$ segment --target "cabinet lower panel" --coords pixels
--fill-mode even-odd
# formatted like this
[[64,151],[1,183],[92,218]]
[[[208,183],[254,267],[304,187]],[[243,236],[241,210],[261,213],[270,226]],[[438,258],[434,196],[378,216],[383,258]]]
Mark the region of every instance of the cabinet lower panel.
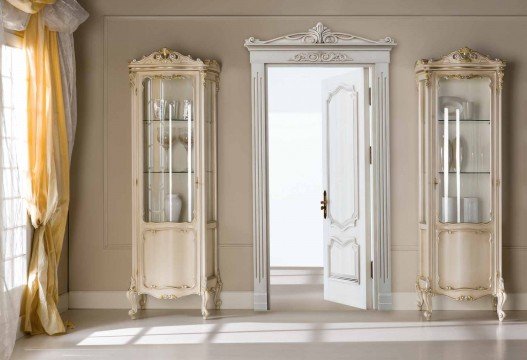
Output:
[[492,289],[493,249],[492,235],[489,231],[460,229],[461,230],[441,230],[437,231],[436,245],[436,281],[435,285],[442,290],[472,290],[487,291]]
[[173,290],[194,289],[199,288],[198,263],[198,248],[194,230],[170,229],[147,229],[143,231],[140,247],[139,245],[140,278],[142,287],[149,289],[166,290]]

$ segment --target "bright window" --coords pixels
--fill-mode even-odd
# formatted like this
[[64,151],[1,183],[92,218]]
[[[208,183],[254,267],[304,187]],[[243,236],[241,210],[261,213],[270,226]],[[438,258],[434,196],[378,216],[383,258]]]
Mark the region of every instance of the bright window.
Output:
[[30,228],[26,209],[22,195],[25,184],[25,172],[27,168],[27,82],[25,57],[18,38],[10,34],[6,34],[7,44],[2,46],[2,77],[3,93],[2,102],[4,117],[2,121],[2,174],[1,178],[2,214],[2,235],[4,255],[0,258],[4,262],[5,274],[5,279],[8,289],[23,288],[27,281],[27,273],[30,237]]

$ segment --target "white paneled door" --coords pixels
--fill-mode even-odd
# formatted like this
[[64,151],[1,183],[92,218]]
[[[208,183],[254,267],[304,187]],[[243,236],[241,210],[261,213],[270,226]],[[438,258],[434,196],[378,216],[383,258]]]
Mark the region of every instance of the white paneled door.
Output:
[[323,179],[324,191],[322,204],[324,220],[324,299],[331,301],[363,309],[370,307],[369,302],[371,286],[370,275],[370,188],[369,174],[370,170],[369,153],[370,140],[369,129],[369,89],[368,70],[364,68],[356,68],[345,74],[324,80],[322,88],[323,106]]

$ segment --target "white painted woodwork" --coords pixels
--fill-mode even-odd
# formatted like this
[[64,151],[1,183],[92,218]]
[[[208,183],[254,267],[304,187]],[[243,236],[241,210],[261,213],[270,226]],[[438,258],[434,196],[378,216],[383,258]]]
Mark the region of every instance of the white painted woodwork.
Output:
[[324,80],[322,84],[323,118],[322,131],[323,139],[322,154],[323,170],[323,185],[327,195],[327,217],[324,221],[324,299],[355,307],[365,309],[369,307],[369,290],[371,286],[369,265],[371,257],[370,244],[370,187],[369,176],[370,168],[369,159],[370,133],[369,128],[368,69],[358,68],[348,73]]
[[[506,296],[502,274],[502,146],[501,133],[502,119],[501,98],[505,61],[491,58],[465,47],[436,60],[419,60],[415,66],[418,92],[419,150],[419,270],[416,283],[419,310],[424,310],[425,318],[430,319],[432,310],[432,296],[439,295],[461,302],[470,302],[491,295],[500,321],[506,316],[503,310]],[[459,199],[463,196],[477,197],[480,204],[479,221],[469,222],[460,217],[451,222],[445,222],[442,216],[442,196],[447,193]],[[447,129],[440,97],[446,95],[462,97],[477,104],[477,116],[471,121],[450,121]],[[445,134],[456,139],[465,139],[465,149],[459,152],[470,158],[464,160],[455,171],[449,171],[441,161],[441,147],[446,148],[444,144]],[[467,82],[472,82],[476,86],[467,91]],[[470,159],[472,153],[477,153],[477,158]]]
[[[129,314],[134,319],[139,307],[145,308],[147,295],[160,299],[175,299],[194,294],[201,296],[201,309],[204,319],[208,316],[208,302],[210,295],[214,296],[213,302],[217,310],[221,305],[220,293],[222,286],[218,263],[217,216],[217,163],[216,159],[217,145],[217,97],[220,67],[216,61],[195,59],[165,48],[139,59],[129,62],[129,77],[131,88],[132,114],[130,126],[132,130],[132,184],[133,190],[132,205],[133,209],[132,252],[132,271],[130,288],[127,294],[131,307]],[[179,127],[193,124],[192,134],[185,140],[178,139],[179,157],[172,158],[172,148],[169,155],[147,153],[143,138],[147,132],[159,129],[161,122],[144,121],[144,91],[151,91],[144,79],[185,79],[184,84],[179,88],[171,89],[174,93],[193,100],[191,117],[181,123],[168,124],[176,131]],[[189,189],[179,222],[153,222],[150,216],[150,205],[146,199],[145,182],[151,170],[167,159],[168,173],[183,171],[188,179],[173,186],[169,179],[170,186],[178,193],[182,194]],[[155,96],[163,98],[163,91],[169,91],[173,83],[167,83],[166,88]],[[159,189],[153,189],[152,194],[159,196]],[[164,176],[165,167],[160,173],[151,176]],[[176,167],[186,163],[188,169]],[[193,151],[183,150],[184,145]],[[155,128],[148,130],[149,123]],[[143,175],[146,166],[148,175]]]
[[250,53],[251,69],[252,125],[253,203],[253,237],[254,285],[254,310],[270,310],[269,295],[269,254],[267,173],[267,157],[266,66],[275,64],[284,65],[354,65],[370,69],[372,76],[372,182],[372,239],[374,252],[373,309],[391,309],[391,299],[390,203],[389,152],[389,73],[390,51],[396,44],[392,38],[388,37],[378,40],[372,40],[341,32],[334,32],[320,22],[306,32],[295,33],[268,40],[261,40],[251,37],[244,42]]

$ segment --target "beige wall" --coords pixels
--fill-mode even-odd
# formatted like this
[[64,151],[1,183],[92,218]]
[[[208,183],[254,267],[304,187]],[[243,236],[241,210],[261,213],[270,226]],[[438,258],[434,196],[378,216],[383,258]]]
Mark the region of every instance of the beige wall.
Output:
[[510,0],[501,2],[474,0],[437,2],[389,0],[371,2],[334,0],[324,1],[202,1],[87,0],[82,2],[92,16],[75,34],[77,55],[79,114],[77,138],[73,156],[70,225],[70,290],[124,290],[128,288],[131,265],[130,107],[127,62],[164,46],[198,57],[218,59],[222,65],[219,99],[219,208],[221,255],[220,264],[226,290],[252,290],[252,248],[250,67],[248,52],[243,46],[244,39],[253,36],[263,39],[306,30],[320,20],[332,29],[375,39],[387,36],[394,37],[399,45],[392,52],[391,75],[391,155],[393,292],[412,292],[417,270],[417,99],[413,68],[416,59],[427,57],[437,57],[465,45],[510,61],[506,74],[504,96],[504,277],[508,292],[527,292],[527,279],[519,274],[527,273],[527,221],[523,220],[527,212],[527,162],[523,156],[527,151],[527,48],[523,45],[527,36],[527,2]]

